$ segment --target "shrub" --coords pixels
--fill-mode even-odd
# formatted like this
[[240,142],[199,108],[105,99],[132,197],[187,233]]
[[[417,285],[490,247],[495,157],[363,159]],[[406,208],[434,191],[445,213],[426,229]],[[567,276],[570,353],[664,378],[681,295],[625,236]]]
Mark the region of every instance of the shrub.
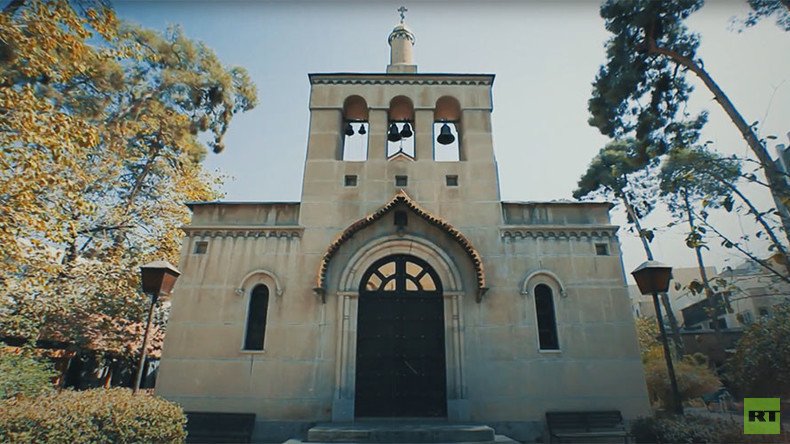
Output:
[[[693,399],[714,391],[721,386],[721,382],[708,366],[706,358],[699,353],[692,356],[688,355],[679,360],[674,360],[674,367],[677,380],[679,393],[682,401]],[[671,409],[671,402],[672,392],[662,348],[654,347],[646,355],[646,359],[644,363],[645,373],[650,399],[661,404],[667,410]]]
[[186,418],[180,406],[158,397],[144,394],[133,395],[131,390],[117,388],[82,391],[63,391],[59,393],[46,394],[33,398],[10,399],[0,402],[0,442],[24,443],[57,442],[74,444],[103,442],[122,443],[140,442],[177,443],[184,442]]
[[777,397],[786,398],[790,397],[790,303],[784,303],[773,307],[773,316],[769,318],[762,318],[746,330],[737,345],[735,354],[728,361],[729,375],[744,397]]
[[724,444],[745,442],[742,424],[731,420],[694,416],[668,416],[662,417],[639,418],[631,423],[631,433],[636,443],[669,443],[678,444],[693,443]]
[[58,375],[52,365],[30,356],[10,352],[6,349],[0,349],[0,399],[4,399],[19,396],[33,397],[53,389],[51,380]]

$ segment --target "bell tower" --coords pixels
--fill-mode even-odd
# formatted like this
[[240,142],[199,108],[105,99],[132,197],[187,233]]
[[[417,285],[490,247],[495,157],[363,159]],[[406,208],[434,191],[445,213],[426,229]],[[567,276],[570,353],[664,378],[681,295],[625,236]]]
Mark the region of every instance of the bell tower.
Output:
[[401,190],[425,208],[460,228],[467,226],[473,231],[482,226],[496,226],[501,223],[498,179],[491,132],[493,74],[418,73],[414,58],[415,33],[404,23],[405,8],[400,8],[401,19],[387,37],[391,58],[385,73],[310,73],[310,127],[301,202],[300,223],[317,231],[326,230],[320,241],[310,245],[325,245],[342,229],[379,208]]

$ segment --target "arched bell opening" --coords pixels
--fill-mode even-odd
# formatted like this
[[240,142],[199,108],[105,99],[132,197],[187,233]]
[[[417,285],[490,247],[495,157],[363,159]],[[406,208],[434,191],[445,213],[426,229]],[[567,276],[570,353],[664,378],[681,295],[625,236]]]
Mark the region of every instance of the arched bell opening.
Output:
[[343,110],[343,121],[342,125],[343,145],[343,153],[342,160],[347,161],[367,161],[369,124],[368,117],[368,106],[364,98],[355,95],[347,98],[344,103]]
[[426,261],[408,254],[396,254],[379,259],[367,269],[360,280],[357,319],[355,417],[447,417],[447,386],[445,354],[445,316],[441,282],[437,273]]
[[414,130],[414,107],[412,102],[408,97],[402,96],[398,96],[391,99],[388,115],[387,146],[387,158],[392,159],[399,157],[404,157],[411,160],[415,159]]
[[461,115],[461,108],[458,100],[450,96],[443,96],[437,100],[434,112],[434,124],[433,128],[434,136],[434,160],[439,161],[457,161],[461,160],[460,141],[460,136],[459,132]]

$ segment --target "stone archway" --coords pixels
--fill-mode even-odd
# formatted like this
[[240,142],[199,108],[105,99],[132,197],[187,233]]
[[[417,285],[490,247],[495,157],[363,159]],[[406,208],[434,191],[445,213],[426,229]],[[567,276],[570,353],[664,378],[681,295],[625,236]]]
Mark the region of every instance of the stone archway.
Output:
[[444,310],[441,281],[428,263],[412,255],[391,255],[378,260],[364,274],[360,283],[357,328],[357,360],[355,378],[355,417],[446,417],[447,413]]
[[464,287],[462,275],[455,262],[450,256],[434,243],[421,237],[409,235],[393,235],[372,240],[358,250],[346,263],[340,273],[336,296],[338,300],[338,316],[335,390],[332,407],[332,420],[338,422],[354,421],[355,415],[358,316],[359,310],[359,288],[365,273],[378,261],[393,255],[409,255],[421,259],[434,271],[442,286],[441,298],[443,307],[444,328],[447,419],[457,421],[466,421],[470,418],[464,385],[463,320],[461,305],[465,296],[474,298],[476,290],[467,291]]

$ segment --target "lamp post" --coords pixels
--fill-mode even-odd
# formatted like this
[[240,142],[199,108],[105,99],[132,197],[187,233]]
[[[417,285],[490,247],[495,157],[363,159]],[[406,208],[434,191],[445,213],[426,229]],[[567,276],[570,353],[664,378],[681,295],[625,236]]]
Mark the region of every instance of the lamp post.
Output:
[[671,267],[657,261],[650,260],[641,264],[631,273],[636,281],[641,294],[646,295],[651,294],[653,299],[657,320],[658,321],[665,358],[671,385],[674,409],[675,413],[681,415],[683,414],[683,408],[679,393],[677,381],[673,365],[666,332],[658,298],[658,294],[668,292],[669,284],[671,277]]
[[154,261],[140,267],[143,292],[151,296],[151,301],[148,314],[147,323],[143,339],[135,381],[133,389],[134,393],[138,392],[141,384],[143,369],[147,352],[147,345],[153,318],[153,314],[156,303],[160,294],[170,294],[177,279],[182,273],[167,261]]

